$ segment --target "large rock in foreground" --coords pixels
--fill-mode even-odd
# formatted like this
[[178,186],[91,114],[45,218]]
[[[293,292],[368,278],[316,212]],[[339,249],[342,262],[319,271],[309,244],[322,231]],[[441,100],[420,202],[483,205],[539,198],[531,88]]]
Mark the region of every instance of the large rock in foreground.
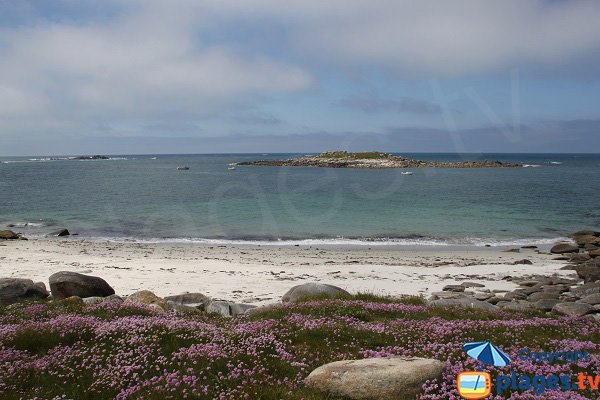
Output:
[[284,302],[297,302],[303,298],[317,296],[331,298],[350,295],[348,292],[338,287],[332,285],[317,283],[306,283],[304,284],[295,286],[283,295],[282,300]]
[[104,280],[98,277],[85,275],[73,272],[63,271],[51,275],[49,279],[50,287],[53,299],[60,300],[73,296],[77,296],[81,298],[92,297],[105,297],[115,294],[114,289]]
[[34,283],[31,279],[8,278],[2,278],[0,281],[0,304],[3,305],[10,304],[29,299],[42,299],[48,297],[48,293],[44,285]]
[[310,373],[306,380],[307,385],[320,390],[331,395],[360,400],[404,400],[413,399],[421,391],[421,387],[426,381],[441,378],[445,363],[434,359],[391,357],[389,358],[374,358],[359,360],[350,360],[334,362],[321,366]]

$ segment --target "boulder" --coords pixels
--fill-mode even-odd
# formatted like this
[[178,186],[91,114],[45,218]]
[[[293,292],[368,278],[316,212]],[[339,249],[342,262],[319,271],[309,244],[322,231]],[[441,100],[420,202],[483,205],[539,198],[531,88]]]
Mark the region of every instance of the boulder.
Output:
[[99,296],[83,298],[84,299],[82,299],[84,303],[89,305],[109,302],[120,303],[124,302],[124,299],[119,296],[115,294],[105,297],[97,297]]
[[531,304],[535,307],[533,308],[543,311],[551,311],[555,305],[557,305],[561,301],[557,299],[541,299]]
[[584,297],[580,300],[580,302],[585,303],[592,305],[595,305],[600,304],[600,293],[594,293],[596,294],[591,294]]
[[203,294],[199,293],[183,293],[183,294],[171,296],[168,296],[164,298],[167,302],[172,302],[176,304],[183,305],[196,308],[202,310],[204,310],[211,301],[211,299]]
[[579,236],[593,236],[600,237],[600,232],[589,230],[582,230],[574,233],[570,236],[574,239]]
[[441,299],[450,299],[462,297],[466,297],[466,294],[463,292],[441,291],[443,292],[433,292],[429,298],[428,300],[431,301]]
[[596,249],[596,250],[589,251],[589,253],[588,253],[591,258],[595,258],[600,257],[600,249]]
[[516,282],[521,286],[526,287],[531,287],[535,286],[540,285],[543,283],[538,280],[533,280],[529,279],[531,280],[525,280]]
[[511,292],[506,293],[504,297],[505,302],[506,301],[517,300],[523,300],[527,299],[528,295],[529,295],[534,292],[526,292],[518,289]]
[[481,288],[485,287],[485,285],[480,283],[467,281],[466,282],[462,282],[461,285],[462,286],[466,288]]
[[582,285],[571,288],[570,292],[574,295],[579,298],[582,298],[591,294],[600,293],[600,283],[593,282],[589,282]]
[[169,308],[179,314],[201,314],[202,312],[201,310],[195,307],[179,303],[172,301],[167,301]]
[[585,246],[586,244],[599,245],[600,245],[600,237],[598,237],[591,235],[584,235],[580,236],[575,236],[574,239],[577,244],[581,247]]
[[459,307],[474,308],[488,310],[498,310],[498,307],[490,303],[491,302],[482,301],[472,298],[464,296],[464,297],[453,298],[445,299],[441,299],[433,300],[428,303],[433,306],[446,307]]
[[491,293],[476,293],[472,296],[476,299],[481,301],[485,301],[490,299],[495,296]]
[[282,300],[284,302],[297,302],[306,297],[319,296],[331,298],[345,296],[349,296],[348,292],[338,287],[332,285],[317,283],[307,283],[299,285],[293,287],[283,295]]
[[358,360],[348,360],[333,362],[319,367],[311,372],[305,381],[308,386],[319,390],[331,396],[360,400],[405,400],[414,399],[421,391],[422,385],[427,381],[441,378],[445,363],[434,359],[394,357],[386,358],[373,358]]
[[587,261],[592,257],[588,254],[584,253],[571,253],[569,257],[569,261],[573,263],[582,263]]
[[512,301],[502,301],[497,303],[497,306],[504,310],[521,311],[521,312],[525,311],[529,311],[533,309],[534,309],[534,307],[532,303],[522,300],[516,300]]
[[531,265],[533,264],[532,261],[531,261],[527,259],[522,259],[513,262],[514,265]]
[[586,283],[590,282],[594,282],[600,279],[600,266],[594,263],[586,262],[575,267],[575,272],[576,270],[578,276],[583,279]]
[[579,251],[579,247],[568,243],[558,243],[553,246],[550,250],[550,252],[554,254],[558,254],[575,253]]
[[166,300],[157,296],[153,292],[146,290],[141,290],[130,295],[125,299],[124,303],[144,304],[149,305],[153,305],[157,306],[164,311],[168,311],[169,306]]
[[494,296],[490,298],[485,301],[491,304],[495,305],[500,302],[504,300],[503,297],[498,296]]
[[64,305],[68,305],[81,306],[85,304],[82,298],[78,296],[69,296],[69,297],[59,300],[60,303]]
[[559,314],[575,317],[583,316],[592,310],[594,308],[590,305],[585,303],[571,302],[565,303],[559,303],[554,306],[552,310],[553,311]]
[[600,249],[600,247],[594,244],[588,243],[586,243],[583,247],[585,251],[591,252]]
[[542,292],[535,292],[528,296],[527,300],[531,302],[535,302],[542,299],[558,299],[560,295],[560,291],[546,291]]
[[256,308],[256,306],[248,304],[240,304],[227,301],[217,300],[209,303],[206,309],[206,313],[212,313],[219,314],[225,316],[235,316],[240,314],[244,314],[248,309]]
[[459,285],[447,285],[443,287],[442,291],[459,292],[464,292],[465,290],[465,286]]
[[73,272],[66,271],[62,271],[54,274],[49,277],[50,288],[53,299],[60,300],[72,296],[77,296],[82,298],[91,297],[104,297],[112,295],[116,292],[104,279],[98,277],[85,275]]
[[1,230],[0,233],[0,240],[16,240],[20,238],[20,236],[16,233],[10,230]]
[[29,299],[42,299],[48,297],[49,294],[45,288],[35,283],[31,279],[9,278],[2,278],[0,281],[0,305],[10,304]]
[[70,234],[70,232],[66,229],[60,229],[49,234],[48,236],[54,236],[58,237],[69,236]]

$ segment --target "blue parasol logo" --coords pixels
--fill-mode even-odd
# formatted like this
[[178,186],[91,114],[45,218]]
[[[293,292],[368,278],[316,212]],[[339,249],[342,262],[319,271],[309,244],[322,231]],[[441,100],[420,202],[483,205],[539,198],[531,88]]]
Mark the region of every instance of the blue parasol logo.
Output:
[[472,342],[464,344],[463,349],[469,356],[483,363],[499,367],[507,366],[511,360],[504,352],[490,342]]

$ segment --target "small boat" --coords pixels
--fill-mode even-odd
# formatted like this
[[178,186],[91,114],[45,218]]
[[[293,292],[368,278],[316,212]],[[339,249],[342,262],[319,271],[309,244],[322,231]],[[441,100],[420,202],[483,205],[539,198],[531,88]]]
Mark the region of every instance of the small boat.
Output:
[[188,166],[179,166],[178,165],[177,170],[188,170],[191,168]]
[[413,175],[413,172],[407,171],[405,171],[400,173],[403,175]]
[[523,168],[535,168],[540,167],[540,165],[534,164],[525,164],[524,163]]
[[228,167],[228,170],[236,170],[236,167],[235,166],[232,166]]
[[560,165],[563,163],[561,162],[553,161],[551,162],[549,163],[551,164],[556,165]]
[[155,160],[157,159],[157,157],[153,157],[150,159]]

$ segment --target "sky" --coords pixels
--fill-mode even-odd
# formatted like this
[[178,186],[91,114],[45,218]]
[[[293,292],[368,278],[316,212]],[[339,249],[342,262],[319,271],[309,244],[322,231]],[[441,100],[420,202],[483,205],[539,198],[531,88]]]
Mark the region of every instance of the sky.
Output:
[[409,152],[600,152],[600,1],[485,0],[285,0],[35,0],[0,0],[0,155],[152,154],[171,153],[311,152],[340,149]]

